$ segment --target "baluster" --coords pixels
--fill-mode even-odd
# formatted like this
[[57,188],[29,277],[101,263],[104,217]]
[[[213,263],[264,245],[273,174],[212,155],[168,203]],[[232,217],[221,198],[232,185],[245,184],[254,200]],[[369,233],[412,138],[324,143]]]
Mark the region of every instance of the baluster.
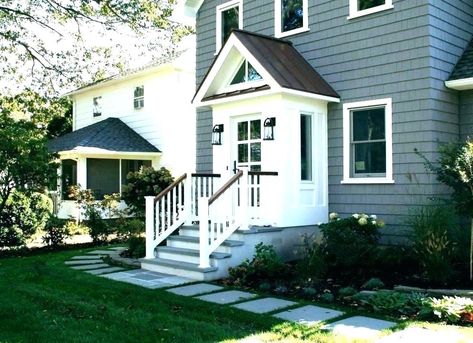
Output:
[[161,223],[160,228],[161,226],[161,231],[164,232],[165,230],[165,199],[164,196],[161,200]]
[[178,198],[177,196],[179,188],[179,185],[173,189],[172,192],[172,196],[173,214],[173,224],[177,221],[178,211]]
[[167,207],[166,219],[167,221],[167,229],[169,229],[171,225],[171,215],[172,217],[171,210],[171,196],[170,198],[171,193],[170,192],[166,195]]

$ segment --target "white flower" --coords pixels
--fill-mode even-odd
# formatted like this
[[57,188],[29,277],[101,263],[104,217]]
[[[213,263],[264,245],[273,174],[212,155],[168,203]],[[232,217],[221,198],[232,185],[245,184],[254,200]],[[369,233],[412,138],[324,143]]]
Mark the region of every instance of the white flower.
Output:
[[356,219],[358,219],[359,218],[359,214],[356,213],[351,216],[354,217]]
[[369,217],[375,220],[377,219],[377,216],[376,215],[372,215]]
[[375,220],[373,220],[372,219],[371,224],[376,225],[377,224]]
[[362,226],[366,225],[368,222],[366,218],[362,217],[358,220],[358,224]]
[[330,212],[329,218],[330,220],[334,220],[338,218],[338,214],[334,212],[332,212],[331,214]]
[[317,225],[318,226],[322,225],[323,223],[322,222],[318,222]]

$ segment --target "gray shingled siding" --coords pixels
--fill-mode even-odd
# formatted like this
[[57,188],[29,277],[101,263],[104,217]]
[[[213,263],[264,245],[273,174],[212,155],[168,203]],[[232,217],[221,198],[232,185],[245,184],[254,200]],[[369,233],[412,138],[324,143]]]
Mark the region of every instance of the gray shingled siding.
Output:
[[460,131],[462,139],[469,137],[473,138],[473,89],[468,91],[462,91],[460,95]]
[[[428,197],[445,192],[435,184],[435,177],[426,173],[421,160],[414,153],[414,147],[424,152],[431,158],[437,147],[437,140],[444,141],[458,137],[458,93],[446,90],[443,85],[471,35],[473,19],[473,8],[469,0],[455,0],[456,7],[449,5],[450,1],[426,0],[393,1],[394,9],[347,21],[349,0],[309,0],[309,32],[288,37],[302,54],[341,96],[342,103],[329,105],[329,209],[346,216],[359,211],[377,214],[396,227],[402,226],[410,208],[425,202]],[[393,98],[393,153],[395,185],[342,185],[342,104],[347,102],[377,99],[387,97]],[[214,57],[215,49],[215,6],[225,1],[206,1],[201,8],[198,24],[197,78],[199,83]],[[244,29],[268,35],[274,35],[274,2],[269,0],[244,0]],[[198,159],[212,151],[204,148],[203,136],[198,136]],[[456,26],[450,23],[458,22],[451,16],[458,16],[462,21]],[[402,234],[402,230],[388,230],[396,236]],[[444,20],[438,19],[445,11],[449,13]]]

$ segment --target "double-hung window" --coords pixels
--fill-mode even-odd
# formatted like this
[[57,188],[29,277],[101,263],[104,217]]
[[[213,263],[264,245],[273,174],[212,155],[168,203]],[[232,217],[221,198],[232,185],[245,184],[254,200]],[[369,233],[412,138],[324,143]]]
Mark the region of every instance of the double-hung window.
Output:
[[100,96],[98,96],[93,98],[93,117],[97,117],[102,115],[102,97]]
[[345,104],[343,108],[344,174],[342,183],[393,183],[392,174],[392,99],[379,99],[381,100],[368,101]]
[[216,7],[216,51],[219,52],[221,48],[229,37],[233,29],[242,29],[243,25],[242,0],[234,0],[225,3],[221,5]]
[[134,90],[134,109],[140,109],[144,107],[144,86],[136,86]]
[[349,0],[349,4],[350,8],[349,13],[349,19],[358,17],[378,12],[393,8],[392,0]]
[[303,32],[308,30],[308,0],[275,0],[275,37],[283,37]]

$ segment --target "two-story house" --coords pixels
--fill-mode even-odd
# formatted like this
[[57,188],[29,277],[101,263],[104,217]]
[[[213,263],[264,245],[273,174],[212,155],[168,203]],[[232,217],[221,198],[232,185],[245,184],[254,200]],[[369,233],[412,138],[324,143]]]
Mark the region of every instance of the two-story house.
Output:
[[[249,242],[253,236],[240,234],[256,227],[258,233],[268,227],[286,232],[258,239],[280,247],[291,243],[287,237],[299,236],[303,229],[328,219],[329,211],[345,216],[360,212],[379,215],[387,224],[383,236],[388,240],[403,236],[406,219],[411,209],[426,203],[429,198],[445,195],[448,191],[425,169],[422,159],[414,153],[416,148],[429,159],[435,159],[439,143],[459,140],[470,134],[473,122],[473,3],[469,0],[223,0],[182,0],[180,8],[189,21],[195,21],[197,37],[196,67],[197,89],[193,102],[197,109],[197,141],[196,162],[198,172],[221,176],[223,187],[199,197],[198,191],[191,186],[188,194],[197,195],[192,201],[198,204],[199,232],[180,228],[187,240],[171,236],[167,255],[156,246],[153,204],[149,198],[148,233],[147,268],[158,270],[185,268],[196,272],[196,277],[213,278],[202,273],[221,264],[214,252],[228,252],[227,238]],[[179,251],[168,251],[172,247],[193,250],[198,259],[183,266],[172,265]],[[181,204],[190,218],[195,217],[195,204]],[[163,240],[184,221],[176,221],[176,226],[168,225]]]
[[59,153],[61,166],[59,172],[59,188],[61,196],[58,212],[60,218],[77,217],[79,211],[75,202],[69,199],[69,186],[74,185],[93,190],[97,199],[101,199],[105,194],[120,193],[127,181],[126,177],[129,172],[139,170],[140,166],[167,167],[173,175],[179,175],[195,166],[195,111],[189,101],[195,89],[195,37],[189,37],[176,54],[171,58],[117,75],[83,87],[68,94],[73,102],[73,132],[49,142],[49,150]]

